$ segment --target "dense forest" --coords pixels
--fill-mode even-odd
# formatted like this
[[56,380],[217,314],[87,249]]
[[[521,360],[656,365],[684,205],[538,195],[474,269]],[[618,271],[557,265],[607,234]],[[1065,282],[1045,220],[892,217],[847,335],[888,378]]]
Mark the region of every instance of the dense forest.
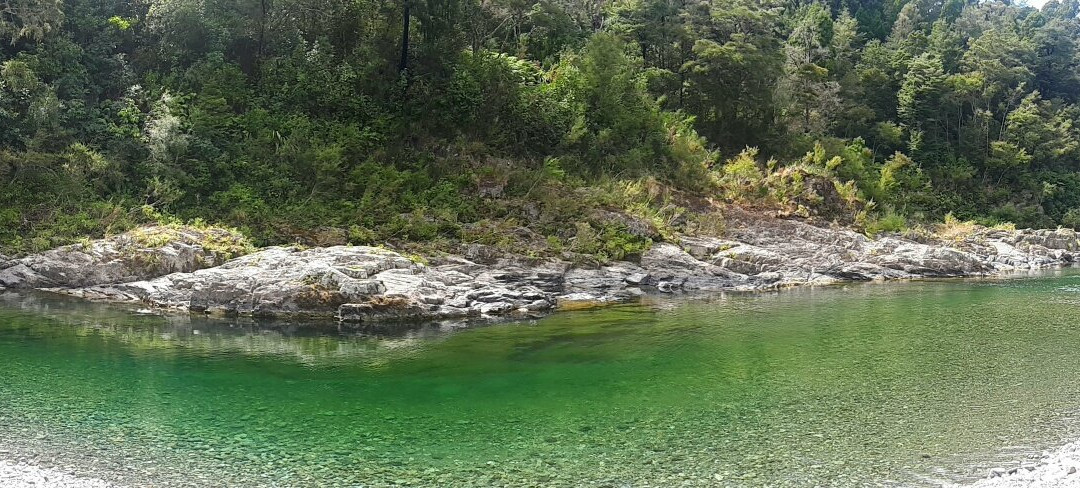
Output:
[[[205,221],[238,227],[261,243],[377,243],[397,240],[472,242],[509,245],[531,239],[554,251],[567,246],[603,257],[622,257],[671,232],[716,231],[724,226],[717,207],[727,203],[854,225],[870,232],[895,231],[948,217],[1027,226],[1080,226],[1080,3],[1051,1],[1040,9],[998,0],[313,0],[0,0],[0,249],[17,254],[161,220]],[[644,233],[613,213],[633,216],[651,227]]]

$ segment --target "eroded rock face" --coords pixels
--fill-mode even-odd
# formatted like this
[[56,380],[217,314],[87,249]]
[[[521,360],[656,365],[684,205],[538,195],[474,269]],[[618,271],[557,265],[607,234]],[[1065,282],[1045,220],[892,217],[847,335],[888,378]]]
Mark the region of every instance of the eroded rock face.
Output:
[[243,248],[246,244],[242,235],[219,229],[197,229],[189,227],[146,227],[105,239],[66,246],[23,258],[11,260],[0,259],[0,288],[16,289],[54,287],[83,287],[101,284],[121,283],[148,279],[176,272],[188,272],[220,264],[232,256],[222,250]]
[[[335,317],[344,322],[372,323],[533,314],[559,308],[580,308],[629,299],[649,293],[702,292],[769,289],[796,285],[875,280],[967,276],[1058,266],[1073,262],[1080,251],[1080,236],[1070,230],[1013,231],[982,229],[957,240],[920,242],[895,236],[872,239],[847,229],[814,226],[800,221],[760,218],[750,221],[734,220],[725,238],[684,237],[679,244],[659,243],[644,253],[638,263],[617,262],[602,266],[574,266],[563,260],[538,261],[472,249],[463,256],[442,257],[427,265],[390,250],[368,247],[337,246],[302,250],[280,247],[268,248],[212,268],[193,270],[204,259],[197,248],[186,242],[169,243],[158,251],[166,265],[152,270],[130,266],[112,240],[93,243],[91,252],[65,248],[0,266],[0,282],[36,287],[96,300],[142,302],[158,308],[227,315],[286,316],[301,315]],[[175,272],[160,276],[162,268]]]
[[369,247],[337,246],[304,250],[280,247],[269,248],[213,268],[187,273],[175,273],[152,280],[56,291],[92,299],[115,301],[138,301],[162,308],[229,315],[288,316],[294,315],[335,316],[346,322],[366,322],[455,318],[547,310],[555,306],[554,294],[537,286],[551,280],[538,272],[506,267],[494,268],[459,259],[432,266],[419,264],[393,251]]
[[756,218],[752,221],[738,222],[729,229],[727,239],[685,238],[682,245],[698,259],[744,274],[751,278],[775,277],[774,286],[852,281],[973,276],[1019,270],[1030,270],[1064,265],[1073,262],[1080,253],[1080,238],[1072,229],[1013,231],[982,229],[955,241],[918,242],[893,235],[874,239],[847,229],[819,227],[798,221]]

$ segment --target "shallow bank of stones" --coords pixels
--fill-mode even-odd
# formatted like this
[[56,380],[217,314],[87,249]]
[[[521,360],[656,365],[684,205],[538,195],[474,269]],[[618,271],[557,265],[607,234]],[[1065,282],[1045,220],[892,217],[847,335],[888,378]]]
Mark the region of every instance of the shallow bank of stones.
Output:
[[0,458],[0,486],[7,488],[110,488],[114,486],[102,480],[90,478],[83,478],[57,469],[40,467],[29,464],[7,461]]
[[975,276],[1069,265],[1080,254],[1080,238],[1074,230],[1010,230],[978,229],[952,240],[891,236],[872,238],[845,228],[816,226],[803,221],[763,218],[759,215],[735,214],[724,237],[682,237],[678,243],[657,243],[636,262],[615,262],[600,266],[576,265],[561,259],[536,260],[472,247],[461,254],[421,259],[378,247],[342,246],[306,249],[273,246],[210,268],[214,255],[187,238],[142,251],[157,256],[153,267],[133,265],[122,249],[132,238],[126,235],[81,246],[70,246],[0,265],[0,284],[7,287],[37,288],[94,300],[143,303],[162,309],[223,315],[335,317],[343,322],[364,324],[505,316],[526,316],[557,309],[628,300],[649,293],[701,293],[761,290],[852,281]]
[[1024,461],[1012,466],[995,468],[991,470],[986,478],[967,486],[975,488],[1060,488],[1080,486],[1080,442],[1065,445],[1051,452],[1045,452],[1038,462]]

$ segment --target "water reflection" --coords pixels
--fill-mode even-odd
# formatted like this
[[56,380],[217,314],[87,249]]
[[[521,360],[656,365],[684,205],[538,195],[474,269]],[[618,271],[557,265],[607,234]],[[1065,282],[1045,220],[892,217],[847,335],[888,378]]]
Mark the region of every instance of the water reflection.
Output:
[[[75,302],[46,295],[0,295],[0,352],[7,374],[0,383],[0,446],[64,453],[90,451],[104,459],[132,459],[162,477],[237,476],[235,486],[397,486],[582,486],[812,486],[913,485],[983,476],[986,467],[1073,438],[1080,393],[1074,385],[1080,366],[1075,275],[1068,273],[1035,279],[873,284],[807,288],[767,294],[731,294],[672,300],[655,297],[638,304],[465,330],[427,325],[386,337],[338,329],[331,323],[263,322],[144,314],[135,309]],[[271,476],[271,483],[251,482],[249,476]]]

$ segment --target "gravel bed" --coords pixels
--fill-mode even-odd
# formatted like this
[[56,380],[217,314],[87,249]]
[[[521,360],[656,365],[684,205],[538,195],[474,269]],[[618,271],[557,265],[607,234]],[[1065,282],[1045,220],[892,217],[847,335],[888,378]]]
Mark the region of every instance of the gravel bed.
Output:
[[990,471],[987,478],[969,485],[970,488],[1060,488],[1080,486],[1080,442],[1073,442],[1057,449],[1046,453],[1037,461],[1025,461],[1013,466],[995,468]]
[[0,459],[0,486],[7,488],[119,488],[114,485],[98,479],[80,477],[57,469],[45,468],[27,464]]

